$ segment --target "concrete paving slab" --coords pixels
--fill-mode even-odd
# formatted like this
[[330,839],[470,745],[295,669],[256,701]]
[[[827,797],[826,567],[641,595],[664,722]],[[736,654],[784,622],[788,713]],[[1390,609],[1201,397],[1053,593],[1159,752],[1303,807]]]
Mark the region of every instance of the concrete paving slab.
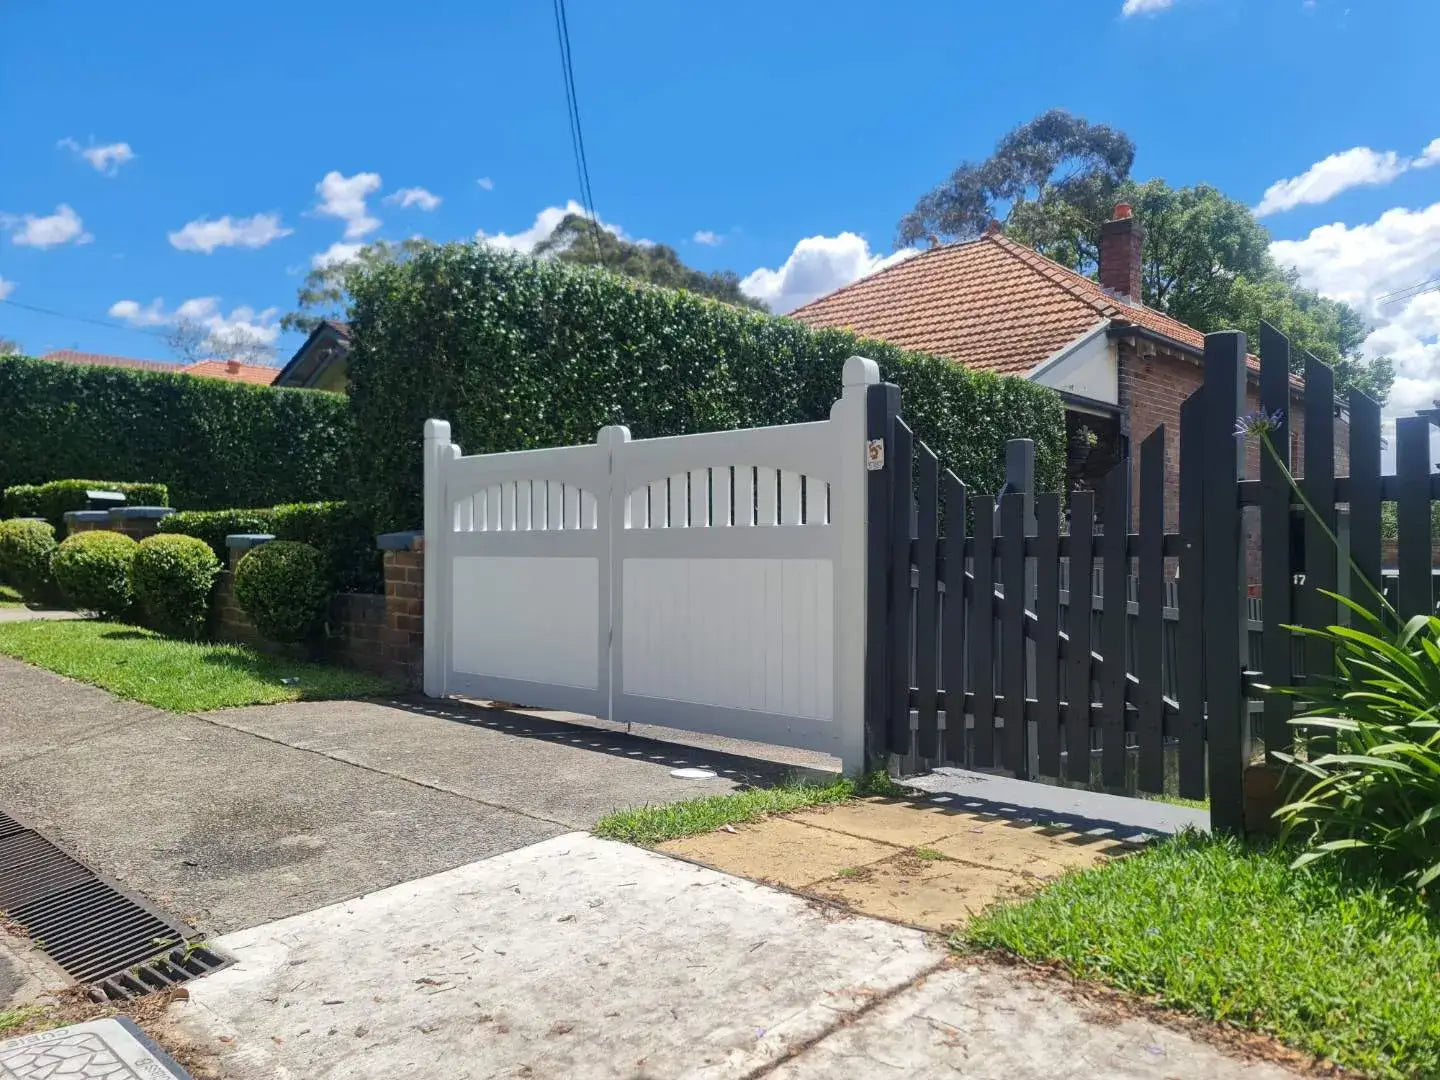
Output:
[[1117,839],[1141,840],[1160,835],[1170,835],[1189,829],[1208,831],[1209,810],[1175,805],[1155,800],[1110,794],[952,768],[939,768],[928,774],[906,779],[903,783],[931,794],[936,806],[1041,822],[1058,822],[1074,828],[1113,836]]
[[807,891],[870,915],[943,932],[955,930],[992,903],[1017,896],[1024,887],[1011,873],[944,860],[926,860],[904,852],[857,869],[855,873],[839,876],[807,886]]
[[32,608],[21,605],[0,605],[0,623],[36,620],[70,620],[84,617],[76,612],[62,609]]
[[1149,1020],[1101,1016],[1056,991],[1001,969],[971,965],[935,973],[768,1073],[767,1080],[836,1080],[842,1078],[913,1080],[1048,1080],[1060,1076],[1082,1080],[1291,1080],[1296,1074],[1270,1063],[1248,1063],[1228,1057],[1214,1047]]
[[[296,747],[553,821],[573,829],[589,828],[601,817],[619,808],[727,793],[744,784],[774,783],[792,769],[791,764],[732,752],[706,748],[685,747],[627,734],[611,725],[585,724],[449,701],[399,700],[392,702],[362,701],[300,702],[206,713],[208,720]],[[696,766],[714,770],[715,779],[687,780],[670,776],[673,769]],[[755,744],[743,744],[753,751],[766,752]]]
[[647,851],[581,834],[567,834],[491,859],[220,939],[237,964],[191,985],[190,1000],[171,1006],[178,1033],[199,1044],[220,1047],[220,1064],[238,1080],[324,1080],[432,1076],[456,1080],[525,1076],[593,1080],[688,1077],[705,1080],[743,1077],[782,1058],[933,967],[944,957],[919,932],[865,918],[837,918],[803,899]]
[[799,822],[783,818],[773,818],[756,824],[735,826],[733,831],[720,830],[661,843],[658,850],[689,858],[740,876],[801,890],[817,881],[830,878],[844,870],[858,868],[895,854],[895,847],[840,833],[823,834]]

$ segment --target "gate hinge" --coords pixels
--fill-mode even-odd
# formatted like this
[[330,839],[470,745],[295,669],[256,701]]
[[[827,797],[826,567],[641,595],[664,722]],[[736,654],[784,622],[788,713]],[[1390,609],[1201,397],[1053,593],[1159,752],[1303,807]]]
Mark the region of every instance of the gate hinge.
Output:
[[866,471],[883,471],[885,464],[885,449],[884,438],[868,440],[866,446]]

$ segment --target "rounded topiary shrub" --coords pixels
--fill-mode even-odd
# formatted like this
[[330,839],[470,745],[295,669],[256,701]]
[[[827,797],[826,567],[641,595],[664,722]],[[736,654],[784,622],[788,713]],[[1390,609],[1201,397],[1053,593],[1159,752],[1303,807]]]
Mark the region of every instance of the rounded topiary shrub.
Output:
[[6,581],[19,591],[26,600],[41,601],[48,598],[53,591],[51,560],[58,546],[53,526],[46,521],[35,519],[12,519],[0,522],[0,580]]
[[157,533],[141,541],[135,550],[131,566],[131,580],[136,599],[142,608],[148,624],[164,633],[186,637],[197,637],[203,631],[208,612],[210,594],[220,570],[220,563],[209,544],[195,537],[178,534]]
[[94,612],[102,617],[123,617],[133,605],[133,594],[130,577],[131,564],[138,545],[132,538],[112,531],[88,531],[69,536],[55,551],[52,562],[55,581],[66,601],[77,610]]
[[242,558],[235,567],[233,585],[236,601],[264,636],[277,642],[300,642],[317,636],[323,628],[331,595],[324,562],[319,552],[308,544],[290,541],[271,541],[253,549]]

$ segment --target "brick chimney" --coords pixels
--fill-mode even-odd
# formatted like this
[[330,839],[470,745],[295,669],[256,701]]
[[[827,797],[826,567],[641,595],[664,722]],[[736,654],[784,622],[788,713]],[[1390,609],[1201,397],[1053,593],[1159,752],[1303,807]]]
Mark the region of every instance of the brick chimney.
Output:
[[1115,208],[1113,219],[1102,225],[1099,258],[1099,281],[1104,288],[1137,304],[1143,303],[1142,255],[1144,228],[1133,215],[1133,209],[1129,203],[1120,203]]
[[241,369],[241,361],[232,358],[227,360],[226,367],[227,374],[238,375]]

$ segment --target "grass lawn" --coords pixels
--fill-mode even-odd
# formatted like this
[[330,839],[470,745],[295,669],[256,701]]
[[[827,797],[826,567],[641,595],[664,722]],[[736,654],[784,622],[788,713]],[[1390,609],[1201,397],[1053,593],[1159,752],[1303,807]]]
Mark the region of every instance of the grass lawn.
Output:
[[[395,692],[395,684],[375,676],[328,665],[292,661],[265,655],[243,645],[184,642],[166,638],[145,629],[115,623],[84,621],[29,621],[0,624],[0,653],[102,688],[123,697],[175,712],[193,712],[226,707],[292,701],[358,697]],[[296,677],[297,683],[281,682]]]
[[1440,1077],[1440,918],[1412,901],[1331,868],[1288,869],[1289,853],[1245,847],[1237,841],[1187,835],[1094,869],[1060,879],[1029,900],[988,911],[955,937],[957,948],[1000,948],[1032,961],[1056,963],[1077,976],[1099,980],[1164,1005],[1273,1034],[1286,1043],[1375,1077]]
[[772,814],[786,813],[813,806],[844,801],[856,795],[856,785],[849,780],[842,779],[825,785],[804,782],[783,784],[775,787],[749,789],[725,795],[705,797],[667,805],[647,806],[617,811],[600,820],[593,831],[598,836],[639,845],[652,845],[668,840],[710,832],[721,826],[754,821]]

